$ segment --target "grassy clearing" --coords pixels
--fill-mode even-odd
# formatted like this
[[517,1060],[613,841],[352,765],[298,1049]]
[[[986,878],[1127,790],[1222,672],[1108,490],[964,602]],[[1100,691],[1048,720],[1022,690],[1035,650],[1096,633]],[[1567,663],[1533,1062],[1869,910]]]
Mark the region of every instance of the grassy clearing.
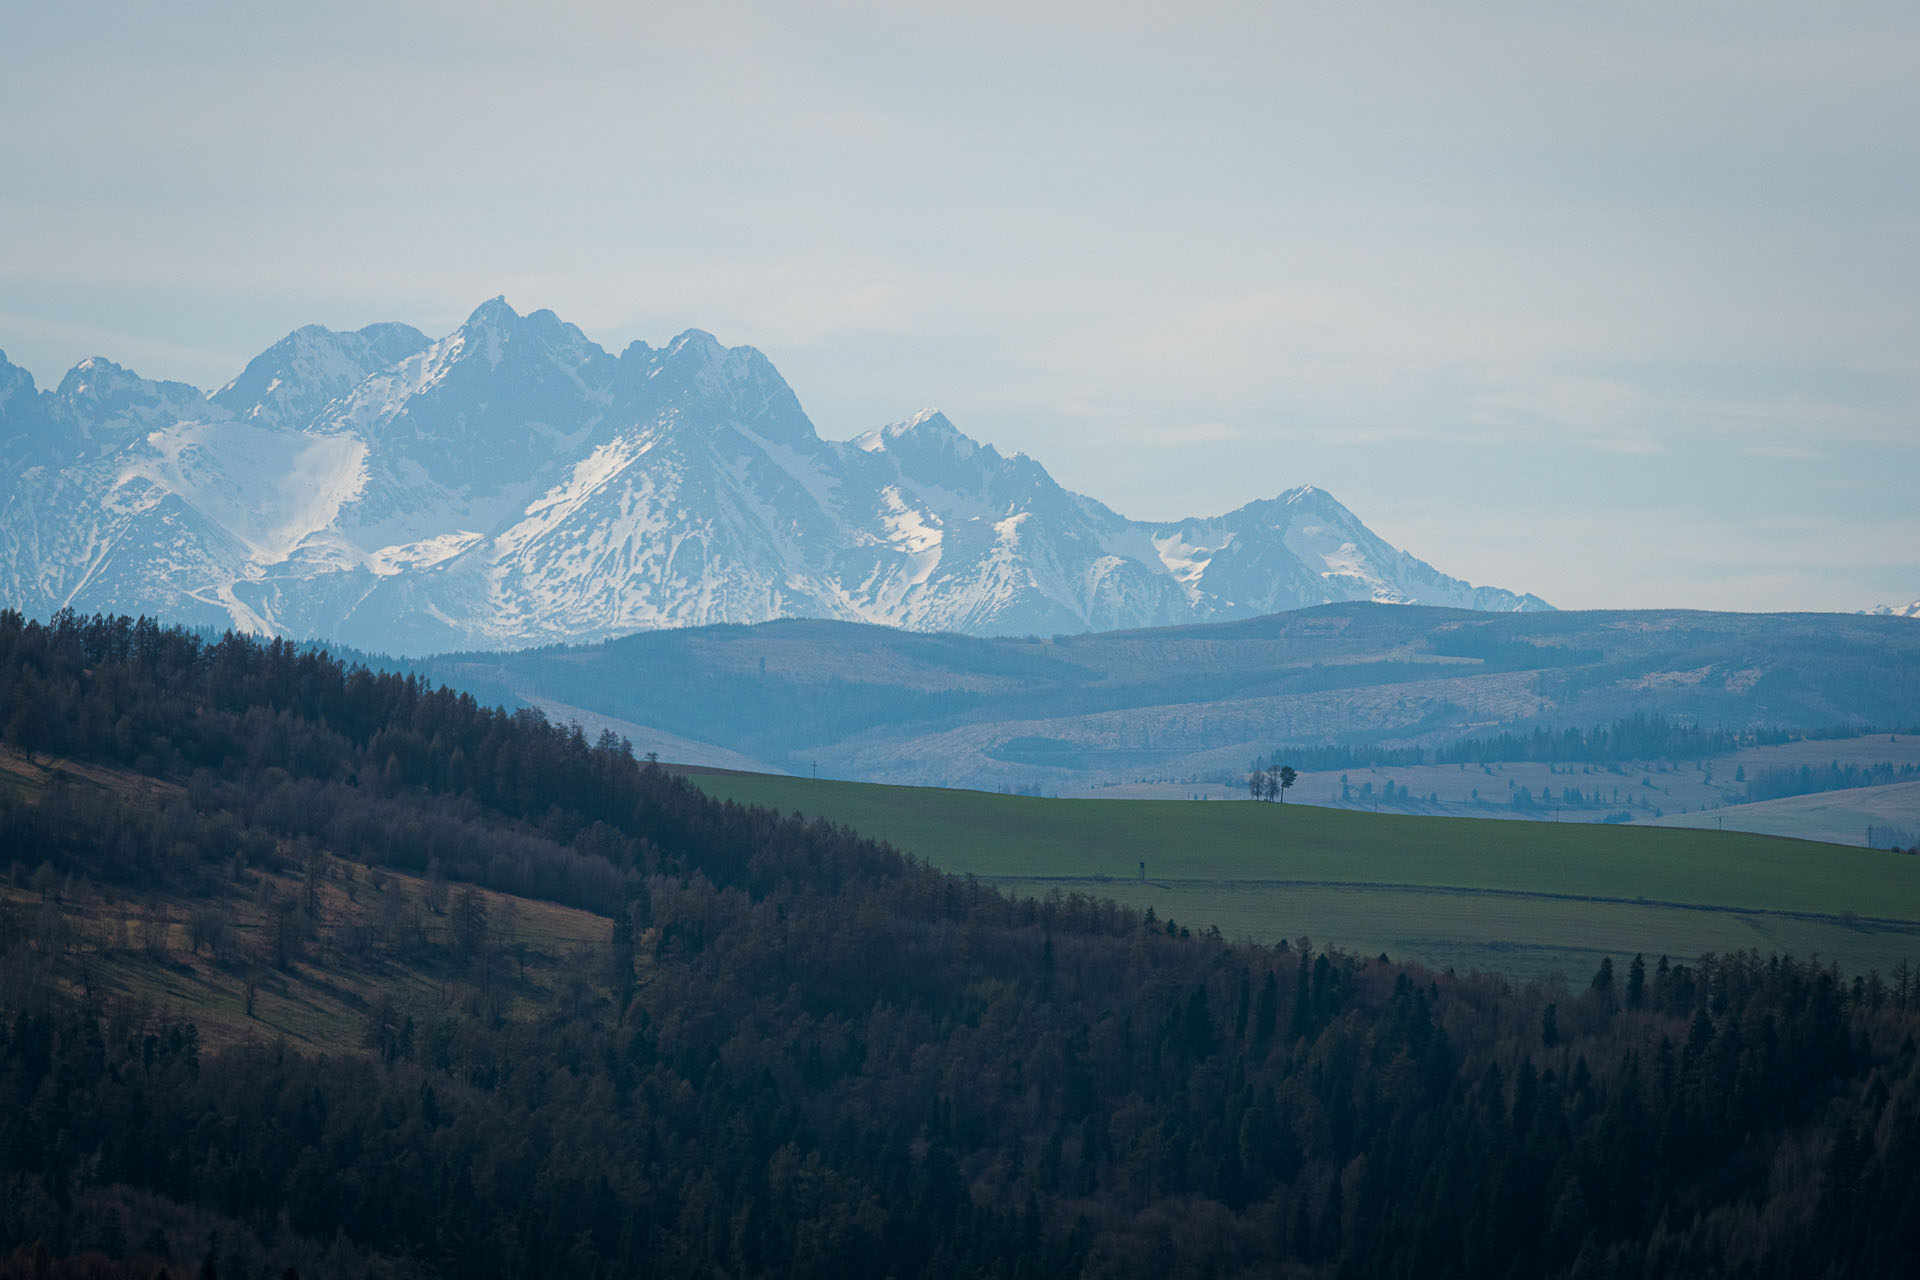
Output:
[[1583,976],[1603,954],[1685,955],[1750,948],[1834,957],[1849,969],[1890,968],[1902,958],[1920,959],[1920,858],[1744,833],[1367,814],[1300,805],[1046,799],[757,775],[694,772],[694,781],[716,796],[829,818],[890,842],[944,869],[1043,894],[1054,887],[1108,895],[1188,924],[1264,941],[1304,934],[1360,951],[1537,977],[1556,970]]

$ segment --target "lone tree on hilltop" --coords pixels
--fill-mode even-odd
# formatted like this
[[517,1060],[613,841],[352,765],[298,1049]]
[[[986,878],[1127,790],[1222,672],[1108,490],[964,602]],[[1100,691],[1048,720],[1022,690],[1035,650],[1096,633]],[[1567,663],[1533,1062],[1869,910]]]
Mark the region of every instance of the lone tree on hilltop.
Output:
[[1284,790],[1291,787],[1297,779],[1297,772],[1290,766],[1273,765],[1263,769],[1256,767],[1251,773],[1249,779],[1249,789],[1251,797],[1256,800],[1277,801],[1284,802]]

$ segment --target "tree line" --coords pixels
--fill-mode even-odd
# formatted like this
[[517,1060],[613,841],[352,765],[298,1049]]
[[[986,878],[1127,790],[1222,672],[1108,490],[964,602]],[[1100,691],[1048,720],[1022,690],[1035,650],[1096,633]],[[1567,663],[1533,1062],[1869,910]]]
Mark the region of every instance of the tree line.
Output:
[[1780,767],[1758,770],[1745,779],[1748,800],[1755,801],[1861,787],[1879,786],[1920,777],[1920,767],[1912,763],[1897,765],[1889,761],[1864,764],[1843,764],[1833,761],[1823,766]]

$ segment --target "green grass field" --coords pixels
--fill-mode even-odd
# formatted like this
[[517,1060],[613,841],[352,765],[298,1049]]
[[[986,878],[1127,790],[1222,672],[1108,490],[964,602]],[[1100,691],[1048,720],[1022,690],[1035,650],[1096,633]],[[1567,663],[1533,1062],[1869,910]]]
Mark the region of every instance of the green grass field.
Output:
[[1370,814],[1298,805],[1129,800],[1060,800],[747,774],[689,771],[692,780],[715,796],[843,822],[951,872],[974,875],[1024,892],[1077,891],[1104,894],[1195,928],[1217,926],[1230,937],[1269,941],[1306,935],[1321,943],[1449,967],[1583,980],[1605,955],[1690,956],[1745,949],[1831,958],[1852,972],[1920,961],[1920,858],[1744,833]]

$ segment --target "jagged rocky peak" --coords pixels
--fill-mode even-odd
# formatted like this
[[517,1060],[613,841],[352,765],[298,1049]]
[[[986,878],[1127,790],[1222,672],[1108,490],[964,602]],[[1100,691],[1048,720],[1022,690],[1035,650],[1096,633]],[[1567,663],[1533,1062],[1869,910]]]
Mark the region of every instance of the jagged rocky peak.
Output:
[[1323,489],[1307,484],[1284,490],[1273,498],[1249,504],[1248,510],[1260,512],[1275,523],[1276,527],[1304,521],[1321,521],[1358,530],[1371,536],[1351,510]]
[[332,401],[346,394],[371,374],[391,367],[427,348],[431,340],[412,326],[392,322],[369,325],[354,331],[335,331],[316,324],[300,327],[250,361],[240,374],[210,397],[211,401],[242,420],[265,426],[306,427]]
[[958,429],[944,413],[930,407],[905,420],[863,433],[850,442],[852,448],[885,460],[905,475],[931,482],[955,485],[964,480],[971,483],[1006,468],[1007,461],[993,446],[981,443]]
[[101,356],[92,356],[79,361],[65,374],[54,392],[62,401],[75,402],[92,401],[103,402],[121,395],[137,393],[146,387],[146,381],[129,369]]
[[54,431],[47,417],[47,396],[38,389],[30,371],[8,361],[4,351],[0,351],[0,466],[8,474],[0,474],[0,494],[8,489],[13,473],[46,460],[53,446]]
[[794,392],[767,357],[751,345],[728,347],[704,329],[687,329],[660,349],[635,341],[621,354],[616,382],[616,403],[620,413],[640,420],[672,410],[683,424],[708,430],[742,428],[766,441],[811,454],[823,445]]
[[520,316],[501,295],[480,304],[454,332],[359,383],[314,420],[315,433],[356,436],[369,444],[370,489],[393,509],[415,509],[419,495],[408,493],[410,473],[443,492],[509,493],[554,472],[607,415],[616,361],[578,329],[546,309]]
[[459,329],[440,345],[449,351],[468,358],[484,357],[488,368],[498,368],[503,362],[518,356],[578,367],[598,360],[611,362],[611,357],[578,328],[545,308],[521,315],[499,294],[476,307]]
[[37,399],[39,393],[31,373],[24,368],[13,364],[9,361],[4,350],[0,350],[0,419],[4,419],[11,409]]
[[478,304],[469,315],[463,327],[478,328],[490,326],[511,327],[518,323],[520,316],[507,301],[504,294],[498,294]]
[[630,378],[642,381],[666,380],[672,384],[724,388],[730,385],[769,381],[786,388],[784,380],[764,354],[750,345],[727,347],[708,331],[693,327],[678,334],[663,347],[656,348],[643,341],[632,342],[619,357]]
[[663,351],[668,357],[689,359],[704,365],[726,357],[729,350],[707,331],[691,327],[675,337]]
[[527,313],[521,320],[526,333],[539,336],[548,346],[578,350],[590,349],[604,358],[608,354],[576,326],[560,317],[552,309],[543,308]]
[[729,348],[704,329],[689,329],[679,335],[658,353],[661,367],[703,381],[708,387],[728,387],[772,381],[785,389],[785,382],[762,352],[748,344]]
[[984,447],[959,430],[942,411],[929,406],[908,419],[869,431],[856,438],[856,445],[866,451],[879,452],[905,441],[924,446],[931,445],[962,456],[970,456]]
[[1297,486],[1277,495],[1278,499],[1293,505],[1307,506],[1318,505],[1330,505],[1344,512],[1347,508],[1332,499],[1331,495],[1311,483]]
[[207,416],[210,411],[202,391],[185,383],[149,380],[104,357],[94,356],[80,361],[64,376],[49,399],[49,416],[62,425],[72,439],[90,448],[109,448],[124,444],[129,436],[138,436],[180,420]]
[[[416,399],[435,400],[483,398],[490,403],[499,400],[505,413],[526,412],[538,420],[542,406],[585,396],[603,396],[616,361],[575,326],[544,309],[520,315],[499,295],[478,306],[458,328],[408,361],[409,370],[397,370],[402,388]],[[389,399],[393,393],[382,389],[380,396]]]

